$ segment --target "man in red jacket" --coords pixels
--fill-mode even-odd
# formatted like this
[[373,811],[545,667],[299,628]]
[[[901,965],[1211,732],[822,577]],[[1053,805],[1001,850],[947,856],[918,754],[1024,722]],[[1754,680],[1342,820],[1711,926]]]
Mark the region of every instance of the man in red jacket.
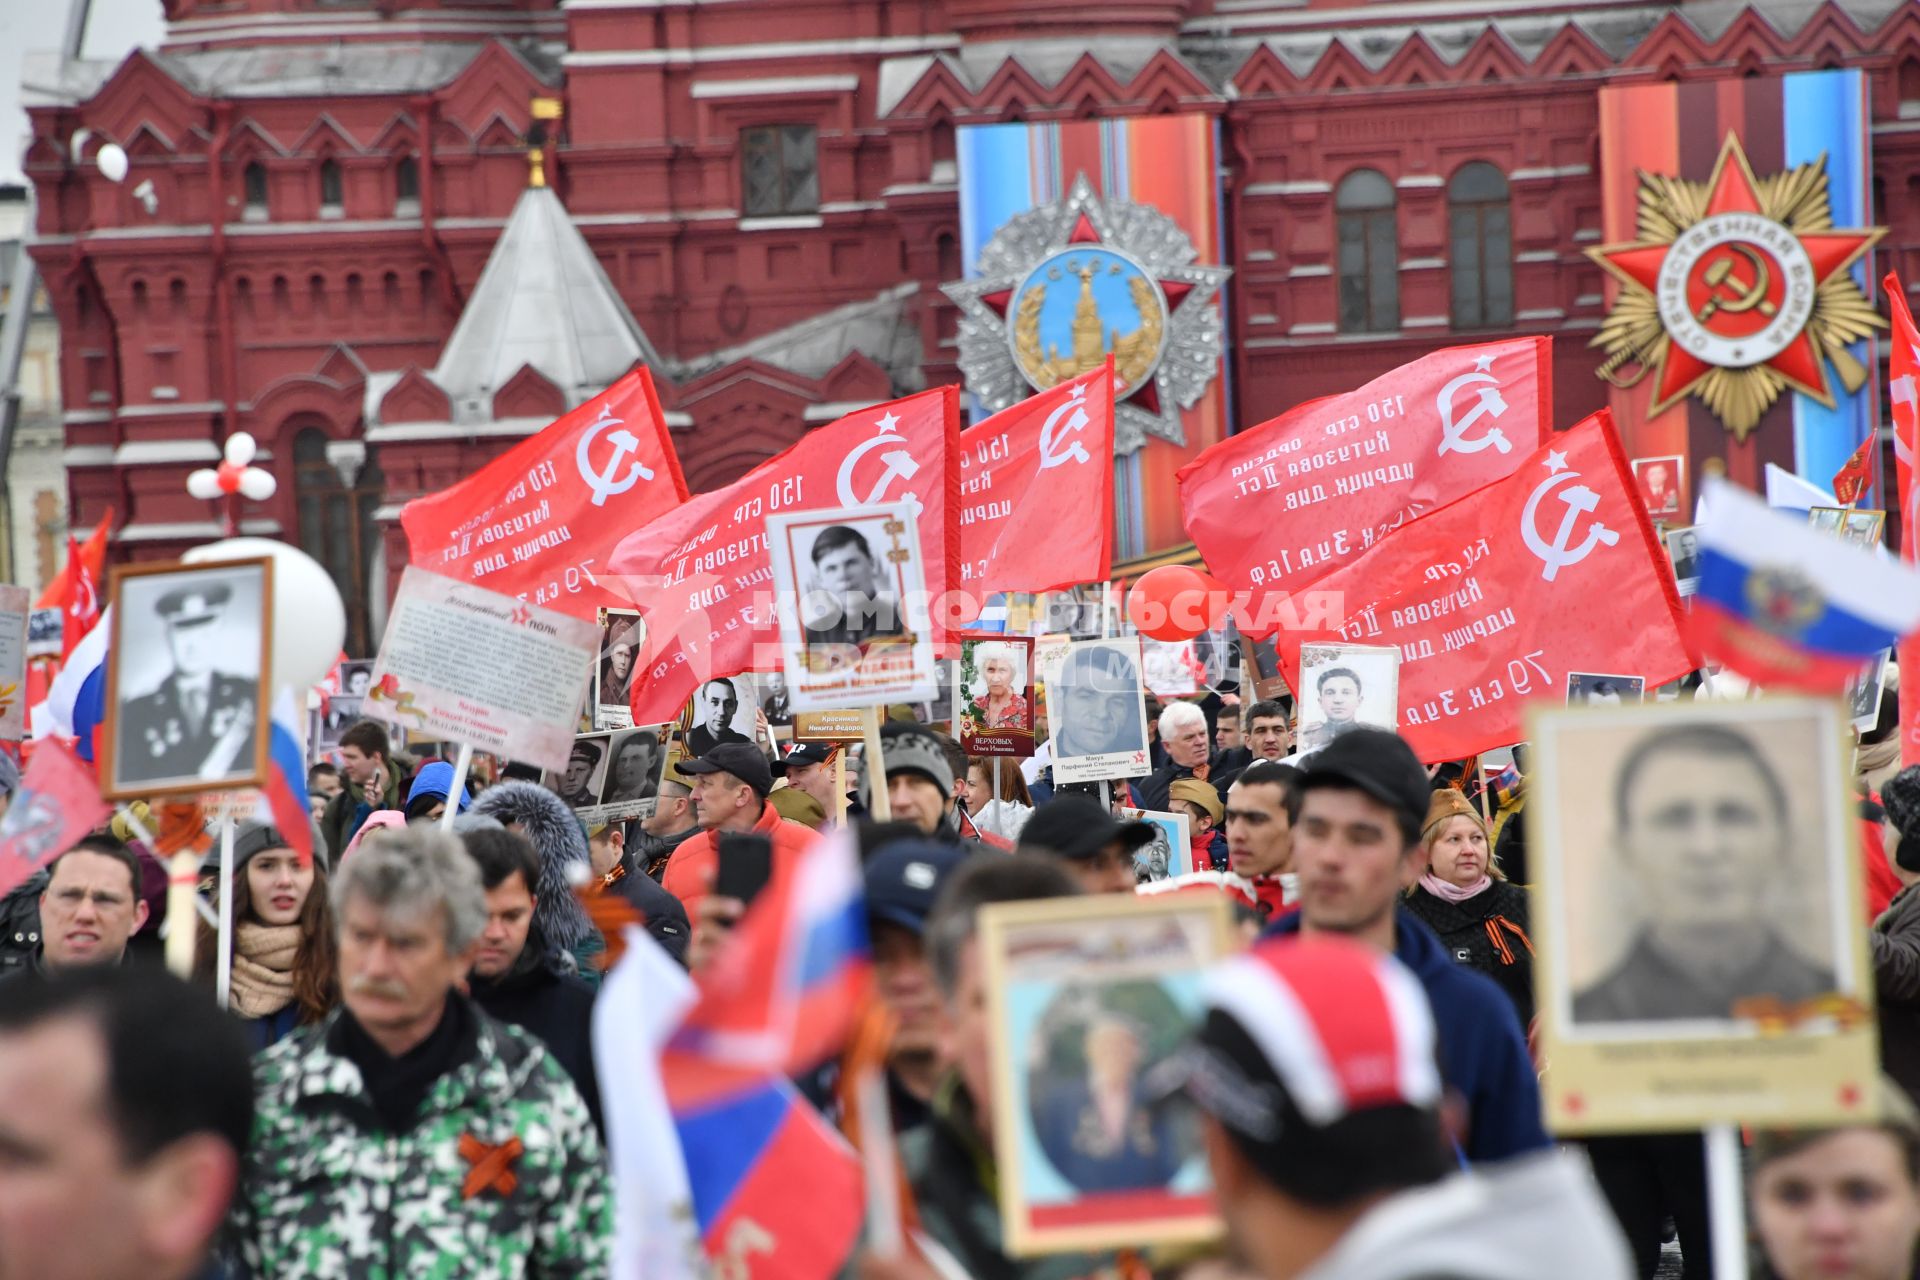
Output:
[[[771,770],[763,754],[750,743],[721,743],[700,757],[676,766],[693,786],[701,830],[681,844],[670,857],[662,876],[662,885],[682,901],[694,923],[694,951],[700,950],[703,901],[711,892],[718,865],[717,841],[720,832],[755,832],[770,838],[776,875],[787,859],[810,844],[816,833],[803,825],[783,818],[765,801],[772,788]],[[714,916],[736,917],[745,905],[733,901],[729,910],[716,905]]]

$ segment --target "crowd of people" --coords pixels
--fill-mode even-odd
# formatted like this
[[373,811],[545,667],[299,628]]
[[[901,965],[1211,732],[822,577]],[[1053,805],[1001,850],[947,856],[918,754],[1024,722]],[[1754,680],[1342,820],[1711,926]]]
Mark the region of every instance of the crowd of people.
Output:
[[[595,899],[618,899],[665,952],[698,976],[723,961],[755,903],[731,850],[757,849],[769,875],[803,855],[823,829],[847,827],[860,852],[875,981],[848,1056],[796,1081],[808,1101],[853,1133],[845,1087],[854,1055],[878,1056],[904,1184],[907,1249],[848,1256],[846,1273],[881,1280],[1182,1276],[1378,1280],[1652,1280],[1676,1235],[1688,1278],[1713,1275],[1705,1163],[1699,1134],[1624,1134],[1556,1146],[1543,1125],[1524,846],[1525,756],[1490,779],[1477,762],[1429,768],[1395,732],[1358,725],[1297,756],[1291,702],[1212,696],[1160,706],[1150,723],[1151,772],[1108,785],[1068,784],[967,754],[939,728],[905,717],[884,721],[877,769],[857,747],[794,743],[778,753],[717,729],[664,772],[650,817],[582,823],[564,792],[509,763],[485,762],[462,787],[445,761],[411,759],[376,721],[353,723],[309,776],[315,857],[270,824],[244,824],[227,867],[232,956],[222,984],[217,929],[202,921],[190,980],[168,977],[157,962],[166,873],[124,820],[74,843],[0,905],[0,1276],[165,1280],[223,1277],[578,1277],[610,1275],[616,1202],[604,1137],[606,1098],[625,1084],[595,1064],[593,1019],[608,946]],[[1204,1020],[1157,1086],[1191,1106],[1227,1239],[1219,1245],[1013,1256],[1005,1245],[992,1134],[996,1097],[979,912],[994,903],[1167,890],[1148,852],[1159,829],[1140,812],[1184,815],[1191,837],[1180,890],[1224,895],[1248,947],[1207,974]],[[1869,734],[1857,781],[1863,855],[1888,874],[1868,877],[1888,1113],[1846,1130],[1754,1134],[1748,1157],[1756,1276],[1910,1280],[1920,1231],[1920,1127],[1903,1093],[1920,1078],[1920,767],[1894,772]],[[1087,1060],[1137,1058],[1129,1029],[1089,1028]],[[1114,1119],[1091,1093],[1062,1113],[1096,1129]],[[724,730],[733,712],[716,684],[712,720]],[[221,863],[210,853],[201,888],[213,900]],[[1623,849],[1623,873],[1651,852]]]

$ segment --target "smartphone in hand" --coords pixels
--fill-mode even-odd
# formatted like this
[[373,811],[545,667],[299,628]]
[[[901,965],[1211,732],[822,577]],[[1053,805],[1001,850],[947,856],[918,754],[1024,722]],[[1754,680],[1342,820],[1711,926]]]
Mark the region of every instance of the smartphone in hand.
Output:
[[714,889],[717,895],[738,900],[749,905],[765,887],[771,878],[772,846],[769,837],[758,833],[721,832],[718,837],[718,866]]

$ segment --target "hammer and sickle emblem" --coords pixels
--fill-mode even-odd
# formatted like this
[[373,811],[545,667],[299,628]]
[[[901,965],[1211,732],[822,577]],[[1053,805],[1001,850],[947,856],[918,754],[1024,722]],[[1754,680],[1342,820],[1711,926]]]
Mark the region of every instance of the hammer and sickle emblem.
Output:
[[714,1280],[753,1280],[752,1255],[772,1253],[777,1242],[775,1238],[754,1220],[743,1218],[734,1223],[726,1237],[722,1256],[713,1259]]
[[[909,481],[918,473],[920,467],[906,447],[908,443],[905,437],[891,433],[883,433],[864,440],[847,453],[836,476],[836,491],[841,503],[850,506],[875,505],[889,500],[889,493],[895,480]],[[861,460],[871,451],[888,448],[879,458],[884,467],[863,497],[854,487],[854,474]],[[916,493],[907,493],[904,499],[917,516],[922,508]]]
[[[633,435],[625,429],[623,420],[613,416],[610,407],[603,406],[600,417],[582,434],[576,449],[576,464],[583,480],[593,491],[593,505],[603,506],[609,497],[626,492],[642,479],[653,480],[654,472],[637,459],[632,462],[624,477],[616,478],[623,462],[630,455],[638,452],[639,444]],[[617,428],[606,437],[615,450],[603,469],[595,470],[591,464],[591,450],[599,434],[609,426]]]
[[[1436,453],[1442,456],[1450,450],[1464,454],[1477,453],[1491,446],[1503,455],[1509,453],[1512,446],[1498,427],[1491,426],[1483,435],[1469,439],[1465,434],[1484,416],[1499,418],[1508,407],[1498,388],[1497,379],[1482,368],[1459,375],[1445,384],[1436,398],[1436,408],[1440,416],[1443,436]],[[1496,385],[1481,388],[1472,408],[1457,422],[1454,417],[1454,394],[1462,388],[1475,383],[1491,383]]]
[[[1721,257],[1708,266],[1701,279],[1711,294],[1696,314],[1696,319],[1703,324],[1718,312],[1737,314],[1757,309],[1765,316],[1773,316],[1778,308],[1767,297],[1770,285],[1770,269],[1766,260],[1749,246],[1738,242],[1727,243],[1729,254],[1745,259],[1750,269],[1749,277],[1744,278],[1736,273],[1737,266],[1733,256]],[[1724,286],[1736,291],[1729,299],[1719,293]]]
[[1543,562],[1542,579],[1552,582],[1560,569],[1581,562],[1600,545],[1614,546],[1619,542],[1619,534],[1596,520],[1588,525],[1584,539],[1576,546],[1570,546],[1580,515],[1593,513],[1599,502],[1599,496],[1585,485],[1574,485],[1558,495],[1566,508],[1553,540],[1549,543],[1541,537],[1536,520],[1537,509],[1543,498],[1563,483],[1579,479],[1579,473],[1569,470],[1551,476],[1536,486],[1525,504],[1521,525],[1522,538],[1527,548]]
[[1050,413],[1043,425],[1040,440],[1041,461],[1038,470],[1044,470],[1063,465],[1069,461],[1090,462],[1090,455],[1077,439],[1065,448],[1056,450],[1056,430],[1060,437],[1080,432],[1090,424],[1083,400],[1076,398],[1062,402]]

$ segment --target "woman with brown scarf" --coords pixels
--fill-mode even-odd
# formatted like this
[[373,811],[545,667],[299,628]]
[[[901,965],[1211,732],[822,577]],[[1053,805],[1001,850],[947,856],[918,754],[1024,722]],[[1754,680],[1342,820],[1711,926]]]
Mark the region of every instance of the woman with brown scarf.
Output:
[[[233,863],[233,946],[229,1009],[246,1023],[256,1049],[268,1047],[298,1027],[321,1020],[338,1002],[334,931],[324,873],[317,858],[304,865],[280,832],[270,825],[246,824],[235,836]],[[214,986],[218,944],[214,931],[202,921],[196,951],[196,977]]]

